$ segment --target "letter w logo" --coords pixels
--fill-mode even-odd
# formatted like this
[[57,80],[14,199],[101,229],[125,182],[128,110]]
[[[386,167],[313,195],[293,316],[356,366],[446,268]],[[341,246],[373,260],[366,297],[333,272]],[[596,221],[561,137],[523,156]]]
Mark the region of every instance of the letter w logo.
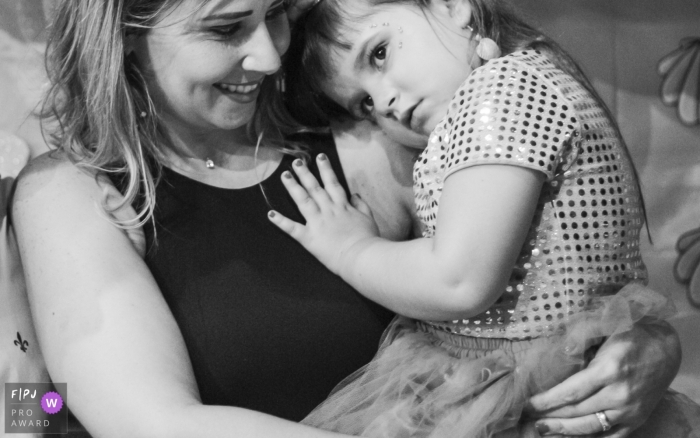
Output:
[[55,408],[57,407],[58,399],[52,398],[51,399],[47,399],[46,402],[48,407]]

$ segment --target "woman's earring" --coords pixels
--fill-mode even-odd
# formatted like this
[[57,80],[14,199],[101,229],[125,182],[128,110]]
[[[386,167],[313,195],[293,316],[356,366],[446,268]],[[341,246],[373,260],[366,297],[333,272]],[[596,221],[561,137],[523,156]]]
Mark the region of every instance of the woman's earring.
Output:
[[277,76],[276,81],[276,88],[278,92],[285,93],[286,91],[286,76],[282,73]]
[[474,38],[477,42],[476,53],[482,60],[487,61],[497,58],[501,56],[501,51],[495,41],[489,38],[482,37],[482,36],[474,32],[473,28],[470,26],[465,27],[471,31],[474,36]]

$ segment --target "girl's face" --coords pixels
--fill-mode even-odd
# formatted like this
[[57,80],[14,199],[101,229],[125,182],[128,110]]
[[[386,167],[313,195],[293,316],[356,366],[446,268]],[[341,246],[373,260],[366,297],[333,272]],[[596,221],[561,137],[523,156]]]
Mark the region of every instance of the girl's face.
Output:
[[333,53],[331,61],[334,68],[334,77],[323,88],[326,94],[356,117],[373,119],[393,139],[408,146],[424,148],[430,133],[444,116],[453,95],[479,61],[474,54],[475,43],[471,39],[471,32],[465,28],[472,18],[468,0],[455,0],[449,3],[441,0],[434,0],[426,11],[414,5],[392,4],[375,7],[366,5],[367,17],[349,24],[351,35],[342,35],[354,45],[349,51],[337,50]]
[[283,0],[211,0],[204,3],[200,0],[183,0],[162,16],[155,27],[142,37],[130,42],[145,76],[149,93],[167,126],[202,132],[218,129],[230,130],[244,126],[253,116],[261,83],[266,76],[280,68],[280,55],[286,51],[289,43],[289,30]]

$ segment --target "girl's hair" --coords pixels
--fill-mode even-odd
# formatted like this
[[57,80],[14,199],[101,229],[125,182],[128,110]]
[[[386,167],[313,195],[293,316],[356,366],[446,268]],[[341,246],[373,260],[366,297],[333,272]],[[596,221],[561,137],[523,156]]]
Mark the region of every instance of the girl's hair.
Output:
[[[287,76],[288,86],[285,102],[291,113],[304,125],[318,129],[327,126],[333,120],[351,118],[350,113],[323,94],[323,85],[335,75],[331,64],[332,52],[348,50],[353,46],[346,36],[350,34],[351,25],[368,13],[367,9],[353,7],[358,0],[322,0],[297,22],[292,37],[291,45],[285,59],[284,70]],[[578,81],[592,96],[603,109],[617,132],[623,148],[629,159],[629,154],[614,117],[577,63],[554,41],[537,29],[523,21],[512,7],[503,0],[469,0],[472,8],[472,29],[478,35],[494,40],[504,54],[529,49],[538,50],[546,54],[555,65]],[[373,7],[389,4],[401,4],[417,6],[426,13],[431,0],[360,0]]]
[[[130,204],[136,208],[137,218],[130,221],[120,221],[109,216],[116,225],[125,228],[140,227],[152,217],[155,206],[155,190],[164,162],[163,145],[167,138],[147,89],[144,77],[135,56],[126,54],[127,38],[145,35],[167,13],[183,0],[62,0],[56,10],[50,33],[46,61],[51,86],[44,101],[41,113],[44,132],[50,132],[49,142],[65,152],[71,161],[82,167],[109,174],[120,183],[124,199],[113,211]],[[295,147],[285,148],[276,121],[288,118],[282,109],[281,98],[275,89],[277,76],[265,78],[259,99],[271,101],[264,110],[258,109],[248,127],[251,140],[260,142],[264,130],[266,143],[290,153],[300,153]]]
[[[322,0],[300,19],[293,32],[291,45],[285,60],[285,70],[289,84],[286,101],[291,110],[301,122],[311,126],[322,126],[336,118],[350,117],[347,111],[326,97],[322,91],[323,84],[332,78],[334,71],[330,62],[334,51],[350,50],[352,43],[346,36],[352,24],[367,14],[367,8],[358,8],[350,4],[358,0]],[[472,21],[471,26],[476,34],[494,40],[505,54],[527,49],[544,51],[558,67],[575,78],[603,105],[602,101],[576,62],[556,43],[541,32],[523,21],[504,0],[469,0],[472,7]],[[417,6],[426,12],[431,0],[360,0],[373,7],[389,4],[401,4]]]

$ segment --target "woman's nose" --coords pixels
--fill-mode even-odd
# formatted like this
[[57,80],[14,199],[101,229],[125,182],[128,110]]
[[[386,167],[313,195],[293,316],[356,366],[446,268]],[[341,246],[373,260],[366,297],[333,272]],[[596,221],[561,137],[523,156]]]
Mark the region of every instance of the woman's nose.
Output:
[[[255,71],[267,74],[271,74],[277,71],[281,65],[280,55],[285,51],[288,44],[288,37],[285,37],[277,32],[273,35],[268,28],[266,23],[261,23],[254,31],[247,43],[249,50],[248,54],[243,61],[243,69],[250,71]],[[285,29],[287,35],[289,29]]]

